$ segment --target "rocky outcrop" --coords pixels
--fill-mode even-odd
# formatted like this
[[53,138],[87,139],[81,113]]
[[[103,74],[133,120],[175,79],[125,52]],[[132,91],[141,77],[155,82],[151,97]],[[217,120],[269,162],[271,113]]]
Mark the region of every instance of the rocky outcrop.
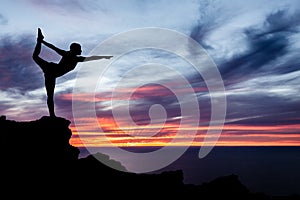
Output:
[[[84,158],[78,158],[80,152],[78,148],[70,145],[69,141],[72,135],[70,128],[69,130],[70,121],[63,118],[51,118],[46,116],[34,121],[20,122],[7,120],[5,116],[0,116],[0,123],[1,159],[1,199],[28,198],[48,199],[51,198],[84,199],[105,198],[129,198],[133,199],[150,198],[164,198],[189,199],[193,198],[208,199],[275,199],[263,194],[253,194],[241,183],[236,175],[231,175],[217,178],[210,182],[199,185],[188,185],[183,183],[184,173],[180,170],[172,171],[168,171],[156,174],[138,174],[126,172],[126,168],[119,162],[112,160],[106,155],[99,153],[90,155]],[[113,165],[123,169],[122,171],[116,170],[105,165],[100,162],[96,157],[108,160]],[[289,197],[283,197],[280,199],[299,199],[298,195]]]

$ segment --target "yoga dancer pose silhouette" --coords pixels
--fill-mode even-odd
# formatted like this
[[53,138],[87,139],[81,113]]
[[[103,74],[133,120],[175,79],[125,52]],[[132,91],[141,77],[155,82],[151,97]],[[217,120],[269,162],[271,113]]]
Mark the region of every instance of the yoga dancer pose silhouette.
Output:
[[[101,59],[109,59],[114,56],[91,56],[87,57],[83,56],[80,56],[82,52],[80,44],[75,42],[70,44],[70,48],[68,51],[58,48],[52,44],[46,42],[40,28],[38,28],[38,33],[37,42],[33,54],[33,59],[36,63],[42,70],[44,74],[45,80],[45,84],[47,96],[47,104],[50,116],[51,117],[56,117],[54,110],[54,91],[56,82],[56,78],[62,76],[75,68],[78,62],[83,62]],[[53,50],[63,58],[57,63],[49,62],[43,59],[39,56],[41,49],[42,44],[43,44]]]

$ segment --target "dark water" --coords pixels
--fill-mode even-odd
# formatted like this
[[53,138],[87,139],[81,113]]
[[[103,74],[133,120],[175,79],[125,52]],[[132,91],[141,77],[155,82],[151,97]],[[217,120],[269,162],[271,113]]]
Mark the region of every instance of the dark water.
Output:
[[[152,173],[159,173],[163,171],[166,171],[182,169],[184,174],[184,182],[187,184],[201,184],[212,180],[217,177],[235,174],[239,176],[241,182],[253,192],[262,192],[269,195],[283,195],[300,194],[300,147],[215,147],[205,158],[199,159],[198,157],[199,147],[190,147],[180,158],[168,166]],[[152,151],[156,148],[128,148],[129,151],[144,152]],[[84,157],[90,153],[84,149],[81,149],[81,157]],[[126,166],[127,163],[122,163]]]

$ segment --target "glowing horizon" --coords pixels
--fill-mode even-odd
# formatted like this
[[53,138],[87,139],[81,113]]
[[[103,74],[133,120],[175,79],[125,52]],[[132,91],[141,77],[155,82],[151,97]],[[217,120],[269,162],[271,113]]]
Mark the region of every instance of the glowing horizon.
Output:
[[[247,129],[243,124],[242,126],[234,125],[235,129],[236,130],[232,131],[232,127],[225,125],[223,132],[218,140],[217,144],[214,146],[300,146],[300,138],[298,133],[280,133],[285,131],[284,127],[290,131],[296,131],[297,127],[293,126],[271,127],[263,127],[265,132],[261,129],[262,127],[256,127],[252,126]],[[147,137],[132,136],[131,132],[130,135],[118,132],[99,133],[97,132],[82,132],[79,136],[74,127],[72,127],[73,136],[70,140],[71,144],[77,147],[109,147],[113,146],[126,147],[162,147],[170,144],[169,142],[176,136],[175,129],[172,134],[168,134],[167,136],[160,136],[147,138]],[[184,143],[185,137],[180,138],[183,142],[172,143],[173,146],[203,146],[203,139],[205,135],[204,133],[201,134],[197,134],[192,143]],[[207,130],[207,128],[199,127],[198,126],[197,130]],[[267,129],[276,130],[270,133],[266,132]],[[111,142],[111,146],[107,144],[107,140]],[[259,131],[255,133],[250,132],[254,130]],[[209,143],[205,146],[212,146]],[[82,138],[84,138],[84,143],[82,143]]]

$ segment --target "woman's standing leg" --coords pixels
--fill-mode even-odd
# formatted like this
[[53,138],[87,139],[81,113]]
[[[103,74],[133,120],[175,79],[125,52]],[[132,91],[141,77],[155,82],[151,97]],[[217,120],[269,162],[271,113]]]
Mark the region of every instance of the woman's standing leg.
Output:
[[51,117],[56,117],[54,109],[54,92],[56,80],[57,79],[53,76],[45,74],[45,83],[47,95],[47,104],[50,116]]

